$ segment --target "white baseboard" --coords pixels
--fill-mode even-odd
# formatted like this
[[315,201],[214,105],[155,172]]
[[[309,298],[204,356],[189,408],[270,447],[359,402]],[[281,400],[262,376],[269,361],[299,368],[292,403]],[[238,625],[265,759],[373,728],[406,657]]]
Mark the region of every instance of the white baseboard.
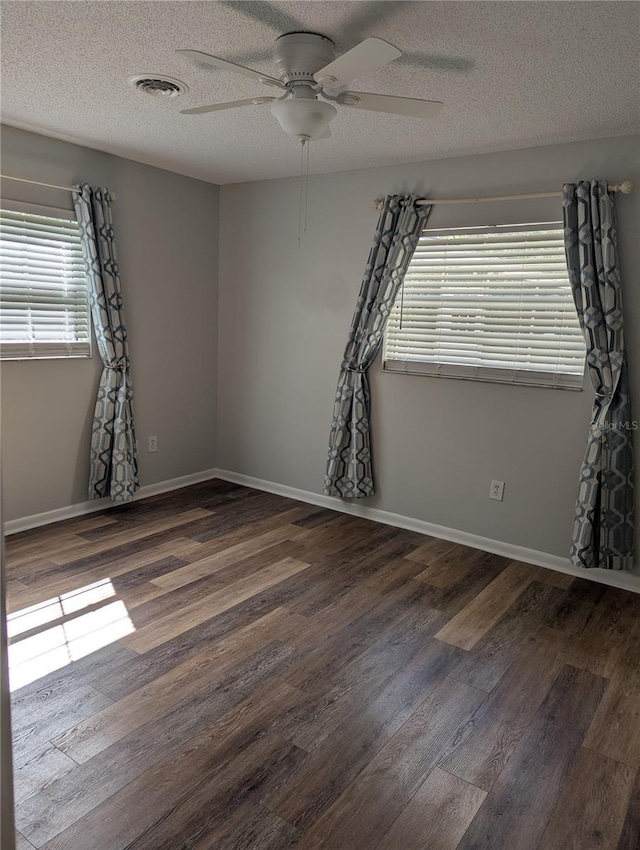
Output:
[[521,561],[611,586],[626,589],[640,594],[640,576],[620,571],[581,569],[572,565],[567,558],[484,537],[460,530],[438,525],[422,520],[370,507],[356,500],[346,501],[227,470],[218,469],[215,476],[224,480],[323,507],[446,540],[506,557],[512,560]]
[[[83,515],[108,509],[122,503],[113,503],[108,497],[79,503],[26,517],[11,520],[4,522],[4,532],[6,536],[30,529]],[[135,494],[133,501],[137,501],[148,497],[178,489],[212,479],[217,477],[217,470],[211,469],[141,487]]]

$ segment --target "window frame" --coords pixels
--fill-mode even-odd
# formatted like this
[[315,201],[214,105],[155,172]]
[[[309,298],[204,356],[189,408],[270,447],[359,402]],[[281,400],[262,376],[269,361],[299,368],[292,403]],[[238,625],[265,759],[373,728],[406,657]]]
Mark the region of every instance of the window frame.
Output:
[[[581,331],[581,338],[585,346],[585,355],[581,373],[564,373],[513,367],[496,367],[448,362],[432,362],[406,358],[398,359],[387,355],[387,346],[390,325],[388,320],[384,329],[382,349],[382,371],[392,373],[485,382],[519,386],[540,387],[581,392],[584,388],[586,369],[586,345]],[[531,230],[547,230],[554,231],[563,229],[563,222],[549,220],[541,222],[520,222],[516,223],[425,228],[420,236],[430,234],[499,233],[509,234]],[[393,306],[390,320],[402,294],[403,281]],[[514,324],[514,333],[518,327]],[[416,250],[421,246],[418,242]]]
[[[87,338],[65,342],[29,340],[6,342],[1,339],[2,323],[2,300],[0,294],[0,362],[9,361],[88,359],[93,358],[93,338],[91,310],[87,275],[85,268],[84,281],[85,310],[82,315],[86,315]],[[1,198],[0,203],[0,211],[11,213],[21,213],[77,223],[77,217],[74,210]]]

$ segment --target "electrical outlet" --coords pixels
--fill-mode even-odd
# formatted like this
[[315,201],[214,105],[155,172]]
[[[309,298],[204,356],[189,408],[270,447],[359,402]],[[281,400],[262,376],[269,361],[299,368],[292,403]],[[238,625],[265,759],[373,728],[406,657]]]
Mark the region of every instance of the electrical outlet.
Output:
[[148,452],[151,453],[157,452],[158,448],[158,443],[157,436],[150,436],[148,439]]
[[491,481],[489,498],[494,500],[503,501],[505,482],[493,480]]

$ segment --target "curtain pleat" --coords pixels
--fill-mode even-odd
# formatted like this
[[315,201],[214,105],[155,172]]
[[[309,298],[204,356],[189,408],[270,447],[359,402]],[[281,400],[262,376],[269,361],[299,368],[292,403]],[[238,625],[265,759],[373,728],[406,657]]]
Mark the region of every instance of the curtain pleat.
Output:
[[124,322],[122,294],[115,248],[110,196],[108,190],[82,184],[72,193],[79,226],[84,260],[86,266],[94,331],[100,355],[104,365],[96,401],[91,439],[89,493],[90,498],[110,497],[114,502],[129,502],[139,486],[136,443],[132,402],[133,392],[130,375],[130,366],[126,327]]
[[570,557],[573,564],[584,567],[624,570],[633,570],[634,544],[634,480],[633,424],[624,338],[621,285],[617,254],[617,239],[614,203],[606,183],[601,181],[583,181],[563,186],[565,247],[569,276],[579,320],[586,340],[588,370],[595,393],[593,412],[588,434],[586,450],[580,473]]
[[366,372],[373,362],[382,343],[384,329],[406,271],[432,207],[416,203],[418,196],[387,195],[384,201],[358,298],[339,375],[332,418],[324,494],[344,498],[358,498],[374,495],[370,432],[370,390]]

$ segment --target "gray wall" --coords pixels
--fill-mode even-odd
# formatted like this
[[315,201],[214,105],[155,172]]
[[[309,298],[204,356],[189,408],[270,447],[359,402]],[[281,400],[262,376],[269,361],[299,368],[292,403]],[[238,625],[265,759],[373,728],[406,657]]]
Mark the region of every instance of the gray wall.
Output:
[[[372,201],[386,193],[415,191],[433,197],[462,197],[547,190],[577,179],[600,177],[615,182],[631,177],[639,186],[640,150],[637,137],[555,146],[312,177],[309,189],[308,228],[299,251],[297,245],[299,183],[294,178],[221,187],[219,307],[218,467],[315,492],[321,492],[335,385],[347,333],[377,217]],[[567,555],[579,465],[584,447],[592,397],[591,391],[575,392],[383,373],[379,363],[372,369],[373,443],[378,495],[366,501],[374,507],[561,556]],[[621,262],[626,288],[627,338],[636,408],[640,411],[640,341],[637,334],[640,305],[638,232],[640,190],[618,200]],[[553,200],[434,207],[429,224],[440,226],[561,220],[561,202]],[[488,500],[491,478],[506,481],[504,503]]]
[[[2,173],[68,186],[81,180],[94,185],[104,185],[116,193],[114,220],[131,350],[135,416],[139,443],[141,483],[146,485],[214,467],[216,415],[216,340],[218,187],[124,159],[8,127],[2,127]],[[2,405],[4,517],[7,521],[87,500],[89,433],[101,363],[95,348],[93,359],[2,362]],[[3,197],[70,209],[71,194],[3,180]],[[158,435],[158,454],[146,453],[148,435]]]

